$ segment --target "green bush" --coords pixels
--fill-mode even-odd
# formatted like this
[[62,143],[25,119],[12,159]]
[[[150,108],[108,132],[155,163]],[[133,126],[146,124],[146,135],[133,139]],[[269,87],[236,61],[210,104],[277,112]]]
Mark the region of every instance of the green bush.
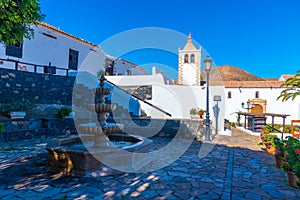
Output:
[[236,123],[234,122],[230,122],[231,127],[237,128],[236,127]]
[[[264,132],[268,132],[266,133],[272,132],[272,128],[272,124],[267,124],[270,126],[263,126],[263,127]],[[281,130],[283,126],[280,124],[274,124],[274,129],[278,129],[276,130],[273,131],[275,133],[279,133],[279,131]],[[291,133],[292,127],[289,125],[285,125],[285,129],[282,131],[285,133]],[[278,130],[279,130],[278,132],[277,130]]]
[[58,110],[58,114],[59,118],[63,118],[69,115],[72,111],[72,109],[68,107],[64,107]]
[[286,125],[284,131],[286,133],[291,133],[292,131],[292,126],[290,125]]

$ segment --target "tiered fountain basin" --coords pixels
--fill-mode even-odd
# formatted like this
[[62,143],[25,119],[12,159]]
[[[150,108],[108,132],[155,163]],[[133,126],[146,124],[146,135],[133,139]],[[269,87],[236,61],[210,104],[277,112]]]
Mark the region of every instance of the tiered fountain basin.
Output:
[[[134,161],[134,153],[143,152],[147,152],[147,146],[151,144],[151,140],[139,136],[122,134],[108,134],[108,145],[98,147],[94,147],[95,135],[93,134],[79,134],[79,136],[70,136],[59,138],[57,138],[47,145],[47,150],[49,154],[49,158],[48,171],[65,175],[80,176],[85,176],[88,172],[99,171],[102,176],[115,174],[121,171],[133,171],[149,163],[142,161],[138,162]],[[113,166],[107,166],[107,163],[112,163]],[[98,129],[96,128],[92,128],[92,132]],[[119,169],[117,170],[112,170],[112,168]]]
[[89,105],[88,108],[91,112],[92,111],[98,113],[102,113],[113,112],[115,110],[116,106],[114,105],[113,105],[97,104],[95,105]]
[[86,124],[81,124],[79,127],[80,132],[86,134],[92,134],[97,136],[100,135],[104,135],[102,134],[108,135],[120,132],[124,129],[123,125],[119,124],[110,123],[106,123],[102,126],[99,126],[95,123],[90,123]]
[[111,90],[110,88],[106,88],[102,87],[100,88],[96,88],[94,89],[94,93],[97,95],[106,95],[110,94]]

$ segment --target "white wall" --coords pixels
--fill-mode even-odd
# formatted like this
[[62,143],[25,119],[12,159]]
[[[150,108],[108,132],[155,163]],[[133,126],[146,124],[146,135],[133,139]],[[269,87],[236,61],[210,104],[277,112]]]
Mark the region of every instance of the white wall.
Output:
[[[146,100],[150,103],[167,112],[173,116],[171,118],[186,119],[190,118],[189,112],[191,108],[201,108],[206,110],[206,87],[197,86],[165,85],[163,77],[161,74],[154,74],[156,75],[134,76],[107,76],[106,78],[110,81],[120,86],[129,86],[152,85],[152,100]],[[210,88],[210,120],[212,120],[214,129],[216,126],[216,116],[214,112],[214,107],[216,107],[217,102],[215,102],[213,97],[220,94],[222,102],[218,102],[219,113],[218,122],[218,132],[222,134],[224,127],[224,120],[225,106],[224,102],[225,96],[225,90],[223,86],[215,86]],[[151,118],[170,118],[168,116],[154,108],[146,104],[141,101],[139,101],[141,109],[145,111],[147,115],[151,116]],[[118,104],[128,108],[129,98],[122,97],[122,95],[112,93],[112,98],[118,98]]]
[[132,76],[106,76],[107,80],[108,80],[119,86],[135,86],[148,85],[152,85],[152,83],[157,83],[164,84],[164,79],[162,75],[160,74],[156,74],[152,75],[148,75]]
[[196,77],[196,66],[194,64],[190,63],[185,63],[182,68],[183,70],[183,82],[181,82],[185,85],[195,85],[196,81],[197,83],[196,79],[197,75]]
[[[191,118],[189,112],[191,108],[198,108],[206,110],[206,87],[192,86],[166,85],[157,84],[152,85],[153,98],[150,102],[165,111],[171,114],[172,116],[171,118],[187,119]],[[216,106],[217,102],[214,102],[214,96],[220,94],[222,101],[218,103],[219,112],[218,115],[218,129],[219,133],[223,132],[224,122],[224,114],[225,110],[224,97],[224,87],[210,87],[209,104],[209,108],[210,118],[213,122],[213,127],[216,127],[216,114],[214,112],[214,107]],[[142,104],[140,107],[150,114],[152,118],[166,118],[166,116],[160,112],[152,108],[146,107]]]
[[[300,119],[299,111],[300,105],[300,100],[298,97],[293,101],[290,100],[286,102],[282,102],[281,100],[277,100],[277,98],[280,94],[283,89],[279,88],[240,88],[242,89],[236,88],[226,88],[225,114],[225,118],[235,122],[237,115],[232,113],[240,111],[247,112],[247,110],[242,108],[241,104],[243,101],[247,107],[246,102],[250,99],[255,98],[255,91],[259,91],[260,98],[267,101],[266,112],[269,113],[283,114],[292,115],[286,118],[286,124],[290,124],[292,120],[296,119]],[[275,117],[275,123],[283,124],[282,118]],[[230,90],[232,94],[232,98],[230,99],[227,98],[227,95]],[[272,123],[272,117],[267,117],[267,123]],[[245,122],[243,118],[241,122]]]
[[164,82],[165,84],[170,85],[174,85],[174,84],[173,80],[169,78],[169,77],[165,75],[163,71],[154,66],[153,68],[152,66],[152,75],[159,74],[161,74],[163,76]]

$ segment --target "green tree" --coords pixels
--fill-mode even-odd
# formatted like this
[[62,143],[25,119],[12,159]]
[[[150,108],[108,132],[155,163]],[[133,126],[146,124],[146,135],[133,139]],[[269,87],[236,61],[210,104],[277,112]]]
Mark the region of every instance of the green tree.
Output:
[[0,41],[4,42],[5,45],[23,43],[23,38],[32,39],[34,35],[34,32],[30,25],[35,24],[35,25],[45,17],[45,15],[41,13],[40,7],[39,0],[0,0]]
[[277,99],[282,99],[282,101],[286,101],[291,98],[293,100],[298,96],[300,95],[300,70],[298,70],[295,76],[286,80],[286,82],[279,87],[283,88],[287,88],[283,90],[280,95]]

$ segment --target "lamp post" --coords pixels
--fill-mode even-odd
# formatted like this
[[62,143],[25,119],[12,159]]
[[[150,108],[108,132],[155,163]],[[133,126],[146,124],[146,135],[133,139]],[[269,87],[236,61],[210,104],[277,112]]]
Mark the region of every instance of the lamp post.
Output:
[[242,108],[246,109],[249,114],[249,110],[253,108],[254,108],[255,105],[253,104],[252,103],[250,107],[250,101],[249,99],[246,103],[247,103],[247,107],[245,107],[245,103],[243,102],[241,104]]
[[[253,108],[254,108],[255,105],[250,103],[250,102],[249,98],[248,101],[246,103],[247,103],[247,107],[245,107],[245,103],[243,102],[241,104],[242,108],[247,110],[247,113],[249,113],[249,110]],[[245,114],[245,122],[244,127],[246,130],[247,124],[246,126],[247,121],[247,117]],[[253,124],[254,118],[252,118],[252,128],[254,128]],[[248,118],[248,128],[250,127],[249,122],[249,115]]]
[[206,126],[205,137],[205,141],[210,141],[210,124],[209,107],[209,73],[211,69],[212,62],[212,58],[211,60],[210,56],[207,56],[204,61],[205,68],[206,74],[207,72],[206,87],[207,91],[206,92],[206,120],[205,124]]

